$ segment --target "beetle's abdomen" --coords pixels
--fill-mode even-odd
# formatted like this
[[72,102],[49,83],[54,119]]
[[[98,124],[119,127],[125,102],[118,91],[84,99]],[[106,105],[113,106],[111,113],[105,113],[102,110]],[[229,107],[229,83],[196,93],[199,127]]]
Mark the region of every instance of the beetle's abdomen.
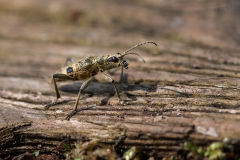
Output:
[[[83,80],[91,77],[92,76],[96,75],[99,71],[98,67],[93,63],[94,57],[92,56],[88,56],[90,57],[87,57],[71,64],[62,68],[58,71],[56,73],[64,74],[70,77],[74,80]],[[64,81],[64,79],[56,79],[56,81]]]

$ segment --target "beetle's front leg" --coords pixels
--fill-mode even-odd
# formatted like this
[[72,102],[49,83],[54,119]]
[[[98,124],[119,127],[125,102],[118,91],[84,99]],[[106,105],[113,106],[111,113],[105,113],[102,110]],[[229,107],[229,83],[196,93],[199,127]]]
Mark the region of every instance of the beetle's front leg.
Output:
[[78,96],[75,102],[75,104],[73,110],[67,115],[66,120],[68,120],[77,112],[77,108],[80,97],[81,92],[88,87],[88,86],[91,82],[93,78],[93,76],[91,77],[82,84],[79,90]]
[[129,88],[129,86],[124,84],[123,81],[123,73],[124,67],[122,65],[121,70],[120,82],[122,86],[125,90]]
[[107,80],[113,84],[115,88],[115,90],[119,99],[119,101],[122,105],[126,105],[127,104],[123,101],[125,100],[121,100],[123,99],[121,98],[119,92],[113,79],[108,75],[102,72],[102,73],[106,79]]
[[49,109],[49,107],[54,106],[57,102],[57,101],[60,97],[59,91],[57,86],[55,78],[61,79],[64,80],[75,80],[73,78],[69,76],[64,74],[57,73],[55,74],[54,74],[52,78],[54,85],[56,95],[56,99],[54,100],[50,103],[45,106],[45,109]]

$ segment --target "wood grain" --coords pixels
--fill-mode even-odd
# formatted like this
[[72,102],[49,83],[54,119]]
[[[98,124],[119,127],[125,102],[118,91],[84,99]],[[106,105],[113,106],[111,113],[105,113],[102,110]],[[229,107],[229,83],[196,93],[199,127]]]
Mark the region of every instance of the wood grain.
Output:
[[[0,4],[0,136],[0,156],[15,155],[29,151],[39,150],[43,153],[53,153],[60,154],[56,148],[57,144],[67,137],[71,137],[72,141],[83,141],[96,139],[105,144],[114,145],[121,133],[126,129],[126,139],[119,144],[120,148],[127,149],[133,146],[141,147],[149,156],[158,157],[178,156],[179,151],[183,150],[184,142],[191,141],[206,146],[213,142],[228,138],[236,148],[236,154],[240,152],[239,146],[240,128],[238,127],[240,120],[239,83],[240,56],[239,39],[235,34],[239,34],[230,26],[239,24],[239,20],[234,23],[235,10],[233,6],[222,0],[220,4],[210,3],[206,9],[206,2],[188,3],[179,3],[151,1],[138,3],[126,1],[121,1],[121,5],[116,1],[83,1],[81,5],[76,1],[45,2],[40,0],[19,2],[3,0]],[[78,107],[79,112],[68,121],[63,120],[72,108],[79,88],[83,82],[64,82],[58,83],[60,90],[61,98],[58,105],[44,111],[44,106],[55,98],[53,84],[48,83],[52,74],[63,65],[68,56],[78,60],[89,55],[108,55],[123,52],[132,46],[140,42],[149,40],[157,42],[158,48],[151,44],[137,48],[134,52],[140,53],[147,63],[142,63],[138,57],[130,56],[126,58],[129,64],[129,69],[124,71],[124,82],[130,86],[126,91],[117,83],[122,96],[130,105],[120,106],[112,85],[106,82],[99,74],[84,92]],[[120,69],[108,72],[114,80],[118,81],[120,77]],[[217,9],[221,10],[226,16],[218,16]]]

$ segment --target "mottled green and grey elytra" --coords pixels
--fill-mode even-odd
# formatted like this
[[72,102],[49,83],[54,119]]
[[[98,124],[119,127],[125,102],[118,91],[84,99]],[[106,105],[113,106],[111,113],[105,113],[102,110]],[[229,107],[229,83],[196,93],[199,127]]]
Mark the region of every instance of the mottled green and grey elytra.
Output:
[[139,56],[144,61],[142,57],[139,54],[131,52],[130,51],[142,45],[147,43],[151,43],[157,46],[158,45],[154,42],[142,42],[132,47],[126,51],[123,54],[119,53],[115,54],[117,55],[97,56],[89,56],[72,63],[63,67],[54,74],[53,75],[52,79],[51,79],[54,84],[56,95],[56,99],[44,107],[47,109],[51,106],[55,105],[57,101],[60,97],[59,91],[56,84],[57,81],[59,81],[74,80],[72,81],[88,79],[82,84],[82,85],[79,91],[77,99],[74,106],[73,111],[68,114],[66,118],[68,121],[76,112],[77,108],[79,99],[80,99],[80,95],[83,90],[86,89],[92,80],[94,76],[101,72],[105,78],[107,80],[113,84],[120,102],[123,106],[125,103],[121,98],[119,94],[118,90],[113,79],[103,71],[122,66],[122,69],[121,76],[123,76],[123,68],[127,69],[129,64],[127,62],[123,57],[129,54],[133,54]]

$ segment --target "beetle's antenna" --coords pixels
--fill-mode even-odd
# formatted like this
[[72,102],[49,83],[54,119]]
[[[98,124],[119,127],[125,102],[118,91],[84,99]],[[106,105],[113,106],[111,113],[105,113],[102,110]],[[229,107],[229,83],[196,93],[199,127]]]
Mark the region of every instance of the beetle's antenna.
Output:
[[122,54],[120,53],[116,53],[121,56],[118,57],[124,57],[125,55],[132,54],[139,56],[143,61],[145,64],[145,61],[139,54],[131,52],[129,51],[133,50],[133,49],[138,47],[144,44],[151,43],[157,46],[158,45],[154,42],[148,41],[147,42],[143,42],[136,45],[132,47],[126,51]]
[[143,42],[136,45],[132,47],[123,53],[123,56],[127,54],[127,53],[135,48],[136,48],[144,44],[151,43],[157,46],[158,45],[154,42],[148,41],[147,42]]
[[142,57],[142,56],[137,53],[131,52],[127,52],[129,53],[125,53],[124,56],[129,54],[133,54],[139,56],[145,64],[145,61]]

